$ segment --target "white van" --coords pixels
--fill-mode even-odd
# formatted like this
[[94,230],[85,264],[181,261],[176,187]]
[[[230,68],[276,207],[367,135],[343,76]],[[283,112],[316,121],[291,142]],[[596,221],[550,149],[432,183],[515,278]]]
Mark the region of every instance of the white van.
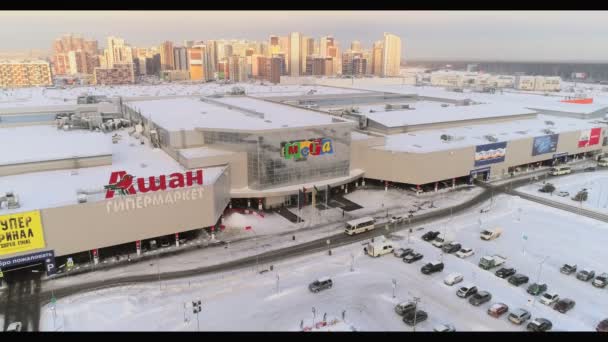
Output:
[[602,158],[597,162],[597,166],[602,167],[608,167],[608,158]]
[[550,175],[555,176],[567,174],[569,174],[572,172],[571,167],[567,166],[557,166],[550,169]]
[[375,228],[375,219],[371,217],[364,217],[359,219],[346,222],[346,226],[345,231],[346,234],[351,235],[358,234],[367,231],[369,231]]
[[462,279],[464,278],[462,274],[456,273],[450,273],[444,280],[444,284],[451,286],[455,284],[459,283],[464,280]]
[[370,256],[374,257],[378,257],[383,255],[385,254],[392,253],[394,249],[393,245],[390,241],[382,239],[384,240],[380,241],[376,240],[375,242],[369,244],[366,248],[366,253]]

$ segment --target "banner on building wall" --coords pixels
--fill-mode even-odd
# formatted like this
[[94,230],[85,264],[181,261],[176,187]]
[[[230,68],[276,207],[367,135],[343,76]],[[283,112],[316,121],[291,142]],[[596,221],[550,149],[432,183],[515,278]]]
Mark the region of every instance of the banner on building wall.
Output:
[[506,150],[507,142],[501,142],[497,143],[494,143],[476,146],[475,158],[475,162],[474,164],[476,167],[495,163],[504,162],[506,155]]
[[16,253],[24,252],[45,247],[45,243],[39,210],[14,214],[0,216],[0,256]]
[[552,135],[547,135],[534,138],[533,143],[533,148],[532,155],[534,156],[549,153],[554,153],[557,149],[557,145],[559,136],[557,133]]
[[601,135],[601,128],[594,128],[586,130],[581,130],[578,142],[578,147],[580,148],[597,145],[599,144]]
[[281,143],[281,155],[284,159],[305,160],[310,156],[317,156],[329,154],[333,154],[333,143],[331,139],[327,138],[317,138],[319,139],[303,140],[284,142]]

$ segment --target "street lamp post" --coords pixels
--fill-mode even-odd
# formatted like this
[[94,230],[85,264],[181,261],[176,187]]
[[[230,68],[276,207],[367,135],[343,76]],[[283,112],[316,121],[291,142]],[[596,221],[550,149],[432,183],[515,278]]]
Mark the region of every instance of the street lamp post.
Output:
[[[539,268],[537,276],[537,280],[536,282],[539,286],[540,284],[540,278],[542,270],[542,267],[545,262],[549,257],[550,256],[546,256],[541,262],[540,261]],[[532,305],[533,307],[536,301],[536,296],[534,296]]]
[[276,276],[276,283],[277,293],[281,292],[280,291],[280,278],[278,273]]
[[420,298],[418,297],[413,297],[415,305],[414,310],[414,319],[413,332],[417,331],[416,330],[417,318],[417,305],[420,300]]
[[313,322],[312,326],[314,327],[316,314],[316,310],[315,307],[312,307],[313,320],[312,324]]
[[393,291],[392,293],[392,297],[395,298],[395,292],[397,284],[397,280],[396,279],[392,279],[392,287]]
[[353,253],[351,251],[351,262],[350,271],[353,272],[354,270],[354,257],[355,257]]

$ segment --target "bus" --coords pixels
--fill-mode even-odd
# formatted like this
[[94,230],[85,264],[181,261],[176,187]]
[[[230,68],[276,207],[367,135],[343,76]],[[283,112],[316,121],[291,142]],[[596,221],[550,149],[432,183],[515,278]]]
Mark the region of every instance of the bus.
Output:
[[360,233],[371,230],[375,228],[375,219],[371,217],[364,217],[362,218],[346,222],[345,234],[352,235]]
[[561,175],[568,174],[572,172],[571,168],[568,166],[557,166],[550,169],[550,175],[555,176]]

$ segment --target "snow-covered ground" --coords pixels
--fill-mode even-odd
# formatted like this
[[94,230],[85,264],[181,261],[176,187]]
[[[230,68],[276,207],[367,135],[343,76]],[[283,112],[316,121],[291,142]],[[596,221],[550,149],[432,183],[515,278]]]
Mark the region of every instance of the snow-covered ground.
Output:
[[[551,200],[608,214],[608,169],[600,169],[594,172],[580,172],[569,175],[556,178],[547,178],[545,181],[554,185],[557,188],[553,194],[538,191],[543,185],[542,181],[519,188],[518,190],[532,195],[551,199]],[[584,188],[588,190],[588,199],[582,203],[571,199]],[[561,191],[569,192],[568,196],[563,197],[556,195]]]
[[[493,302],[505,302],[510,308],[523,307],[531,310],[533,317],[545,317],[553,322],[554,330],[593,330],[596,324],[607,316],[608,297],[603,295],[607,289],[600,289],[559,272],[559,267],[566,261],[603,272],[608,252],[604,247],[608,241],[607,228],[604,223],[501,194],[494,198],[490,211],[483,214],[478,210],[489,206],[485,203],[467,212],[430,225],[414,233],[409,242],[405,231],[391,236],[397,245],[412,247],[424,255],[424,259],[413,264],[406,264],[391,255],[373,258],[363,255],[361,243],[334,249],[333,255],[318,253],[274,263],[274,271],[259,274],[250,268],[188,279],[118,287],[68,297],[58,300],[54,324],[52,310],[47,306],[41,310],[41,330],[153,330],[188,331],[197,330],[197,318],[185,303],[200,299],[203,305],[199,318],[200,330],[276,330],[297,331],[312,324],[314,307],[314,321],[319,322],[326,312],[329,321],[339,320],[336,330],[355,329],[359,331],[411,331],[394,312],[394,306],[402,301],[420,297],[419,308],[428,312],[430,318],[417,326],[416,330],[429,331],[437,324],[451,323],[459,330],[524,330],[525,326],[516,326],[507,321],[506,314],[498,319],[488,316],[485,311]],[[495,253],[507,257],[507,265],[529,276],[532,283],[538,279],[548,284],[549,290],[576,300],[576,306],[564,315],[532,299],[525,291],[526,286],[515,287],[477,266],[480,256]],[[422,232],[430,230],[445,230],[465,246],[473,248],[477,254],[467,259],[459,259],[452,255],[444,255],[445,270],[429,276],[420,273],[419,268],[427,261],[441,258],[439,249],[420,239]],[[471,282],[493,294],[492,302],[475,307],[455,295],[457,287],[444,285],[442,279],[451,272],[462,272],[466,283]],[[310,293],[306,287],[313,279],[329,275],[334,281],[333,288],[316,294]],[[490,242],[479,240],[479,230],[497,226],[504,228],[502,236]],[[398,281],[393,299],[392,279]],[[539,263],[546,257],[541,273]],[[577,244],[571,243],[574,233]],[[340,321],[345,310],[345,322]],[[350,267],[354,259],[354,272]]]

